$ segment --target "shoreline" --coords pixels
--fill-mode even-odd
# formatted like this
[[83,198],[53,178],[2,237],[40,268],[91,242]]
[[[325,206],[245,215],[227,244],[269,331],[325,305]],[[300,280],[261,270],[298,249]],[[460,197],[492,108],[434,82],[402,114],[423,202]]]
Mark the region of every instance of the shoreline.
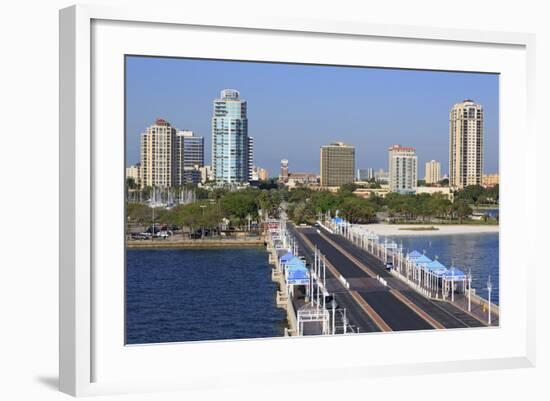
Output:
[[148,240],[125,241],[126,249],[217,249],[232,248],[255,247],[262,247],[266,244],[263,239],[230,240],[229,240],[225,239],[226,240],[181,240],[177,241],[173,240],[158,240],[154,241]]
[[[360,226],[365,228],[378,235],[383,236],[428,236],[451,235],[482,234],[499,233],[499,225],[448,225],[426,224],[417,225],[413,224],[378,224],[364,224]],[[419,228],[427,228],[432,227],[437,228],[434,230],[419,230]]]

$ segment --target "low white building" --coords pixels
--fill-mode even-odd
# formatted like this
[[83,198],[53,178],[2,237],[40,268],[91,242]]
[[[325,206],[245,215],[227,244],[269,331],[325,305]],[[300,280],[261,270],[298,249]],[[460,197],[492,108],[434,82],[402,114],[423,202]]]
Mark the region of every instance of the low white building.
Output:
[[416,195],[426,193],[432,195],[439,193],[445,196],[452,202],[454,199],[454,195],[450,187],[417,187],[415,191]]

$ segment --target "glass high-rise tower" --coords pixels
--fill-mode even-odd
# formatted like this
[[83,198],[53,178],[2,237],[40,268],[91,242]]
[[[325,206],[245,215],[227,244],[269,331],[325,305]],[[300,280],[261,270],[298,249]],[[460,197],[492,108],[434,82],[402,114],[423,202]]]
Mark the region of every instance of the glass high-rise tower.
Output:
[[241,99],[238,90],[226,89],[221,92],[220,98],[214,100],[214,107],[212,119],[212,165],[214,180],[219,183],[231,183],[240,184],[249,182],[252,163],[252,140],[248,136],[247,104],[245,100]]

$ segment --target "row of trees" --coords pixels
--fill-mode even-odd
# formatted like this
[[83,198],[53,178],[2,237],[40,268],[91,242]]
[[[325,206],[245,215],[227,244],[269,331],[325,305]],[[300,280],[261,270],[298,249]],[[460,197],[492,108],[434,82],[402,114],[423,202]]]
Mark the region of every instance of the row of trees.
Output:
[[323,213],[330,212],[333,216],[338,209],[341,216],[353,223],[367,223],[373,221],[379,208],[375,201],[357,197],[353,193],[354,185],[347,185],[341,187],[337,193],[333,193],[326,191],[315,191],[305,188],[296,189],[288,194],[288,211],[289,217],[298,223],[311,223],[316,220],[319,213]]
[[497,205],[499,202],[499,186],[498,184],[493,187],[485,188],[479,185],[474,185],[468,186],[461,190],[455,193],[455,200],[463,200],[469,204],[478,205],[478,206],[487,205]]
[[[472,214],[471,206],[498,202],[498,187],[488,189],[478,186],[467,187],[455,193],[455,199],[453,203],[441,194],[406,194],[390,193],[384,198],[374,196],[368,200],[354,195],[355,185],[349,184],[341,187],[338,192],[315,191],[303,186],[292,190],[267,185],[264,189],[252,188],[235,191],[217,189],[208,191],[203,189],[198,193],[197,201],[186,205],[179,205],[171,209],[156,208],[154,222],[175,225],[182,228],[188,228],[192,233],[201,228],[218,232],[222,221],[237,229],[245,227],[248,223],[260,219],[260,210],[267,216],[277,218],[281,207],[285,208],[289,217],[297,223],[313,223],[320,213],[330,212],[334,216],[337,212],[350,222],[363,224],[375,221],[379,213],[383,213],[391,222],[447,222],[457,221],[461,223]],[[128,203],[127,215],[129,224],[151,225],[153,212],[146,204]]]
[[225,221],[229,226],[239,229],[244,227],[251,221],[258,220],[260,210],[270,216],[277,216],[282,198],[282,194],[276,190],[262,190],[254,188],[231,192],[221,189],[210,191],[208,197],[201,197],[195,202],[189,204],[176,206],[170,209],[162,208],[155,208],[154,212],[147,204],[133,203],[127,203],[127,215],[129,224],[148,225],[152,223],[161,224],[175,225],[183,229],[187,227],[191,233],[201,229],[202,234],[206,229],[219,233],[220,225]]
[[338,211],[339,215],[354,223],[368,223],[376,219],[378,213],[385,213],[391,222],[457,222],[461,223],[473,214],[472,205],[498,204],[498,187],[486,189],[479,186],[472,186],[456,192],[454,202],[451,202],[444,194],[408,194],[390,193],[384,198],[374,196],[369,199],[363,199],[352,194],[356,187],[352,184],[341,186],[337,194],[326,191],[315,191],[305,188],[300,188],[293,191],[288,195],[289,208],[288,208],[289,216],[298,223],[311,223],[316,219],[319,212],[323,213],[328,211],[333,215]]

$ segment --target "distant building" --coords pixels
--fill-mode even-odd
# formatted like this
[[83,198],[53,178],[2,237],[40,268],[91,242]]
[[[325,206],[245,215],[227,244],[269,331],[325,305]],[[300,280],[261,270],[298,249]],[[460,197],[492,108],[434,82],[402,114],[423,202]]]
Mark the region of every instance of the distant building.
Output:
[[318,184],[318,175],[314,173],[300,172],[290,173],[286,184],[289,188],[293,188],[297,186],[309,186]]
[[178,131],[176,134],[176,165],[177,185],[183,185],[189,183],[190,174],[185,174],[186,171],[193,170],[198,170],[204,166],[204,137],[195,135],[192,131]]
[[246,137],[248,138],[247,143],[247,150],[248,148],[247,154],[248,174],[248,181],[252,180],[253,171],[254,167],[254,141],[253,137]]
[[373,168],[368,168],[367,171],[367,180],[371,180],[374,179],[374,172]]
[[182,179],[182,183],[179,185],[192,184],[197,184],[202,182],[202,175],[200,169],[196,168],[186,168],[183,172]]
[[441,179],[441,166],[439,162],[434,160],[432,160],[425,163],[425,180],[426,184],[434,184],[438,183]]
[[499,174],[494,173],[496,174],[484,174],[482,177],[482,185],[487,188],[493,187],[499,184]]
[[355,195],[359,197],[368,199],[371,198],[376,197],[385,198],[388,193],[390,193],[390,192],[389,188],[381,188],[377,189],[367,188],[358,188],[352,193]]
[[259,167],[255,166],[257,167],[253,167],[252,177],[251,180],[254,181],[265,181],[269,179],[268,172],[266,169]]
[[147,128],[145,132],[141,134],[140,153],[141,177],[140,181],[141,187],[153,186],[158,187],[170,187],[177,184],[176,142],[176,129],[163,119],[157,119],[154,124]]
[[379,169],[378,171],[374,172],[373,176],[376,182],[383,183],[385,184],[389,183],[389,172],[382,170],[384,169]]
[[280,164],[280,168],[279,181],[285,183],[288,181],[289,172],[288,165],[288,160],[284,159],[282,159]]
[[247,102],[241,98],[238,91],[231,89],[226,89],[221,92],[220,98],[214,100],[212,122],[212,165],[214,178],[217,183],[224,184],[240,184],[247,183],[251,177],[251,170],[253,142],[248,136]]
[[132,165],[126,168],[126,176],[127,180],[129,178],[133,179],[136,185],[136,186],[141,187],[141,167],[140,163],[136,163],[135,165]]
[[181,153],[181,165],[184,167],[190,168],[198,166],[199,168],[204,166],[204,137],[198,136],[192,131],[178,131],[176,135],[178,139],[178,149]]
[[355,176],[355,147],[347,145],[341,142],[336,142],[329,145],[322,146],[320,150],[320,160],[321,182],[321,187],[339,187],[345,184],[353,183]]
[[389,155],[389,182],[390,190],[394,192],[414,192],[417,186],[417,157],[415,153],[415,149],[411,147],[403,147],[400,145],[393,145],[388,149]]
[[205,183],[208,181],[214,180],[213,179],[212,169],[210,165],[206,165],[203,167],[199,168],[199,169],[201,176],[201,183]]
[[450,178],[449,186],[457,188],[462,188],[469,185],[481,185],[482,181],[483,163],[483,110],[482,106],[468,99],[461,103],[455,104],[450,112],[449,172]]
[[364,181],[369,179],[368,176],[368,170],[366,169],[358,169],[357,172],[357,177],[356,177],[358,181]]
[[416,194],[428,194],[433,195],[438,193],[450,200],[451,202],[454,201],[454,197],[453,193],[449,187],[417,187],[415,191]]

